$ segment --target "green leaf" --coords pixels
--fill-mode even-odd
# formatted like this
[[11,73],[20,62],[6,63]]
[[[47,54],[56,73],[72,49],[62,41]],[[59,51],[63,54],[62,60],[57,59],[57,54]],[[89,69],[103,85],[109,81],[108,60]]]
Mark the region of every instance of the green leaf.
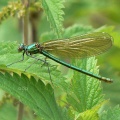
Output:
[[80,24],[74,24],[74,25],[67,28],[64,33],[64,38],[67,38],[75,36],[80,36],[80,35],[88,33],[93,31],[94,29],[90,26],[84,26]]
[[44,83],[40,80],[36,81],[34,77],[32,77],[29,79],[26,75],[22,74],[21,73],[21,76],[17,75],[19,74],[13,73],[13,75],[12,75],[6,72],[7,73],[0,73],[0,87],[4,90],[8,92],[16,98],[20,100],[20,101],[26,105],[28,105],[31,109],[35,111],[36,114],[40,116],[46,120],[59,120],[63,119],[62,112],[56,103],[54,96],[54,92],[50,84],[44,85]]
[[42,2],[43,9],[44,9],[50,23],[50,24],[59,38],[62,37],[63,25],[62,24],[63,20],[63,16],[62,16],[64,13],[62,9],[63,8],[64,8],[63,4],[63,0],[41,0]]
[[[74,25],[69,27],[65,29],[63,34],[63,38],[69,38],[75,36],[79,36],[83,34],[88,33],[94,30],[93,29],[91,26],[84,26],[80,24],[76,24]],[[52,40],[55,40],[56,38],[53,32],[49,32],[49,34],[47,31],[45,34],[44,32],[41,36],[41,37],[40,41],[44,42]]]
[[[96,79],[85,75],[86,74],[79,73],[74,71],[74,75],[72,79],[72,82],[70,87],[71,89],[69,90],[71,90],[68,94],[67,100],[69,104],[73,107],[73,109],[80,113],[92,108],[94,106],[100,103],[103,99],[102,91],[101,86],[101,85],[100,81]],[[75,62],[73,62],[75,66],[79,66],[80,68],[93,73],[96,74],[98,74],[98,67],[96,66],[97,60],[96,61],[94,57],[92,57],[90,58],[81,60],[81,61],[79,60]]]
[[77,119],[75,120],[99,120],[98,111],[100,108],[104,103],[103,101],[102,103],[101,103],[89,110],[86,110],[86,111],[79,114],[78,115]]
[[120,108],[118,104],[116,107],[108,109],[108,110],[103,112],[100,117],[100,120],[120,120]]

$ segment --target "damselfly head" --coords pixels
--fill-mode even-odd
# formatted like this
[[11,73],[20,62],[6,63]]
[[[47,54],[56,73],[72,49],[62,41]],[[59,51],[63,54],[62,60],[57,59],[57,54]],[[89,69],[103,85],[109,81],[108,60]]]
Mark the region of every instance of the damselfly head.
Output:
[[25,45],[23,43],[21,44],[20,44],[18,48],[18,52],[20,52],[25,49]]

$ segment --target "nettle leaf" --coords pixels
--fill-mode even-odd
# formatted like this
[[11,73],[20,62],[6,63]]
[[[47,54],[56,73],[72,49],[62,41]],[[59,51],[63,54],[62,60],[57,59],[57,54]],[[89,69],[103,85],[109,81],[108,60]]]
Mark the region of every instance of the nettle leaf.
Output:
[[63,20],[63,15],[64,13],[62,9],[63,8],[64,8],[63,4],[63,0],[41,0],[42,2],[43,9],[44,9],[50,23],[50,24],[59,38],[62,37],[63,26],[62,23],[64,19]]
[[[63,34],[63,38],[68,38],[76,36],[80,36],[80,35],[88,33],[93,31],[93,28],[90,26],[84,26],[79,24],[75,24],[75,25],[69,27],[65,29]],[[53,31],[52,32],[48,32],[50,33],[46,32],[41,35],[41,37],[40,41],[46,42],[45,41],[55,40],[56,38]]]
[[117,106],[113,108],[109,108],[108,110],[103,112],[100,117],[100,120],[114,120],[112,119],[116,120],[120,120],[120,108],[118,104]]
[[[84,75],[86,74],[79,73],[78,75],[78,73],[74,71],[74,75],[72,80],[70,88],[71,88],[71,90],[68,94],[67,100],[69,104],[73,107],[73,109],[80,113],[92,108],[94,106],[100,103],[103,99],[102,90],[100,81],[94,78]],[[96,61],[94,57],[92,57],[87,59],[87,58],[80,61],[80,60],[75,62],[75,61],[73,62],[75,66],[78,66],[83,69],[93,73],[96,74],[98,74],[98,67],[96,66],[97,60]]]
[[59,120],[63,119],[62,112],[56,103],[54,96],[54,92],[50,84],[45,85],[41,80],[36,81],[34,77],[32,77],[29,79],[25,74],[21,74],[21,76],[15,73],[14,72],[12,76],[10,73],[5,72],[4,74],[2,73],[0,73],[0,88],[1,88],[9,93],[26,105],[28,105],[31,109],[35,111],[35,113],[46,120]]
[[65,37],[63,38],[67,38],[76,36],[80,36],[80,35],[88,33],[93,31],[94,29],[90,26],[84,26],[80,24],[75,24],[72,26],[68,27],[65,31],[63,36]]
[[99,111],[100,107],[107,101],[105,101],[101,103],[89,110],[86,110],[86,111],[79,114],[77,116],[76,120],[99,120],[98,109]]

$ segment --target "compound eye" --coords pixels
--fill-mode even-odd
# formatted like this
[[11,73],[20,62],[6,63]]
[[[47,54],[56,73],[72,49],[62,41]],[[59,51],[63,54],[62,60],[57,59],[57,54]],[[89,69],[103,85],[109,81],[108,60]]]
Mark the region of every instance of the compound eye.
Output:
[[18,52],[22,52],[20,51],[24,50],[24,44],[20,44],[20,46],[18,48]]
[[41,45],[37,43],[35,44],[36,48],[39,48],[40,46]]

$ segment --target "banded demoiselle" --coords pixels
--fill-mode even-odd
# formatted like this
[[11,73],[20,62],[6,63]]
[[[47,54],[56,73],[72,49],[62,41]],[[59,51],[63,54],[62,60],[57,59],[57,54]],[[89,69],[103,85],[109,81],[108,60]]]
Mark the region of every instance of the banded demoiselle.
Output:
[[[113,41],[113,39],[108,33],[102,32],[97,32],[95,33],[85,34],[83,35],[70,38],[66,39],[54,40],[45,42],[41,44],[37,43],[29,45],[20,44],[19,48],[18,49],[19,52],[23,51],[23,58],[19,61],[23,61],[24,59],[24,54],[25,54],[34,58],[36,58],[32,56],[32,54],[36,54],[38,53],[42,54],[47,57],[58,63],[59,63],[67,67],[82,73],[87,75],[98,79],[99,80],[111,83],[112,81],[111,79],[99,76],[82,69],[78,67],[72,65],[61,60],[54,56],[58,56],[60,57],[72,59],[75,58],[75,59],[88,57],[95,56],[99,54],[103,53],[109,49],[112,45]],[[44,60],[38,59],[40,60],[44,62]],[[19,62],[18,60],[17,62]]]

